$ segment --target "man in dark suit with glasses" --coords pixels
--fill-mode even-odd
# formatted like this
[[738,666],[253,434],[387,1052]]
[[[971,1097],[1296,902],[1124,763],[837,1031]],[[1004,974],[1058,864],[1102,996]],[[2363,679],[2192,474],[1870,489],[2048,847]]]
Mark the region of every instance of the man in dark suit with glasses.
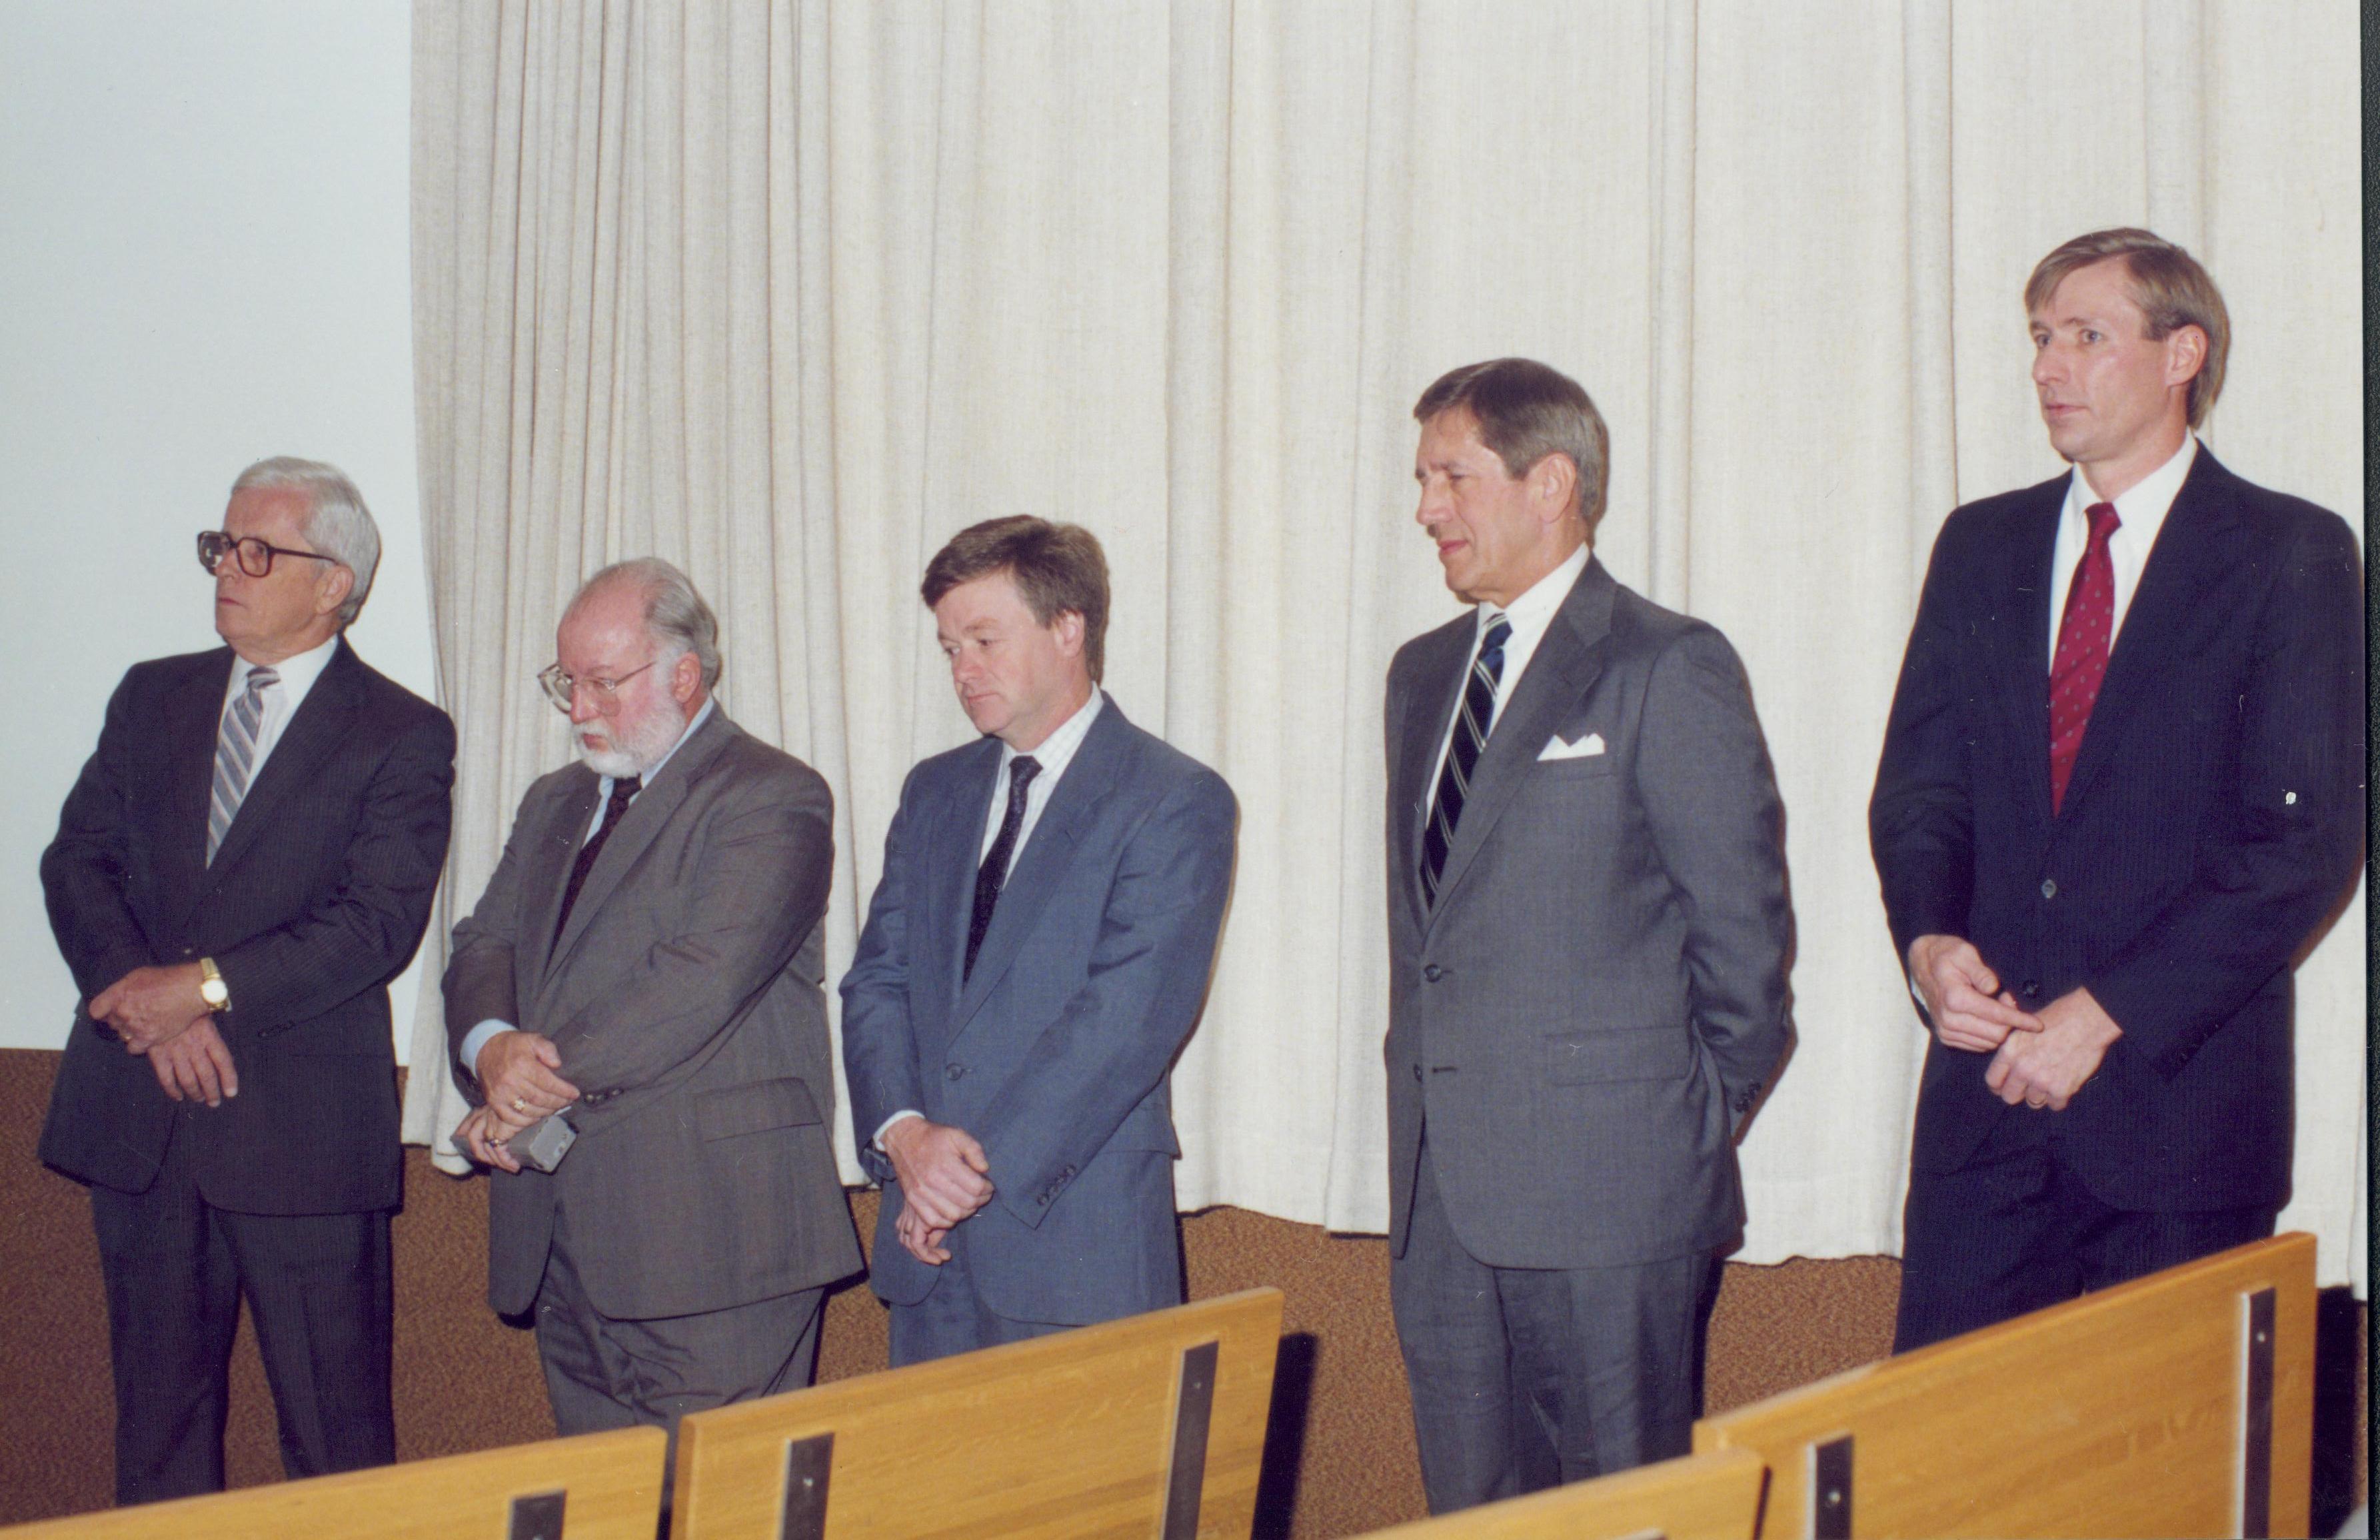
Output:
[[245,1296],[276,1403],[284,1469],[296,1478],[392,1461],[390,1216],[400,1201],[402,1162],[387,983],[406,966],[424,928],[447,845],[455,732],[446,715],[365,665],[341,637],[369,592],[380,552],[377,529],[352,482],[330,466],[284,457],[253,465],[236,481],[221,528],[199,536],[224,648],[135,664],[110,700],[99,744],[68,797],[41,869],[53,928],[81,995],[39,1148],[44,1162],[89,1186],[107,1297],[116,1400],[116,1498],[126,1504],[222,1489],[229,1351]]

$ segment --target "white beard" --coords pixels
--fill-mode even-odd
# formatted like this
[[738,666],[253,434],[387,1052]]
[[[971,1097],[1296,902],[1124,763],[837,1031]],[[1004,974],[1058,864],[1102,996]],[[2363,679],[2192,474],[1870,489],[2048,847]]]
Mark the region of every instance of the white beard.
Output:
[[615,779],[647,776],[673,748],[685,731],[687,716],[672,702],[658,705],[643,721],[631,727],[622,726],[607,736],[613,746],[599,751],[588,746],[580,731],[573,730],[573,743],[583,763],[601,775]]

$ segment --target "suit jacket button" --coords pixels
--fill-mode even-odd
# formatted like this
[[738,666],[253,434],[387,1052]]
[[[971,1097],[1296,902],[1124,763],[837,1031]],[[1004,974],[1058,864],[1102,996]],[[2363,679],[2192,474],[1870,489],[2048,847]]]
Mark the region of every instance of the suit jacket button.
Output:
[[1445,971],[1439,964],[1430,964],[1424,968],[1423,975],[1426,981],[1433,983],[1440,981],[1445,975]]
[[946,1067],[946,1076],[948,1080],[954,1082],[962,1078],[966,1072],[965,1066],[957,1063],[952,1063]]
[[2040,887],[2041,894],[2045,901],[2054,899],[2058,890],[2054,879],[2045,879]]
[[1414,1076],[1417,1082],[1423,1081],[1424,1077],[1423,1067],[1416,1061],[1413,1066]]
[[2020,986],[2020,992],[2026,998],[2034,998],[2039,995],[2041,988],[2037,980],[2027,979]]

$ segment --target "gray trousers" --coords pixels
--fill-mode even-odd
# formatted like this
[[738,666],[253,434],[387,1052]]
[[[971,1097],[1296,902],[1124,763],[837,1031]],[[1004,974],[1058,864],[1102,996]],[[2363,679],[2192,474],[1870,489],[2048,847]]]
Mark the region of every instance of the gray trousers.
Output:
[[1713,1258],[1702,1253],[1635,1266],[1568,1269],[1506,1268],[1481,1263],[1464,1250],[1447,1221],[1426,1142],[1418,1164],[1407,1248],[1391,1261],[1392,1306],[1408,1376],[1426,1497],[1434,1515],[1689,1453],[1694,1415],[1694,1347],[1701,1303]]
[[811,1289],[712,1312],[655,1319],[622,1319],[604,1316],[589,1301],[558,1226],[534,1308],[538,1346],[558,1432],[565,1437],[638,1425],[664,1426],[672,1437],[663,1473],[662,1509],[667,1511],[674,1466],[674,1438],[679,1420],[688,1413],[807,1387],[814,1376],[824,1290]]

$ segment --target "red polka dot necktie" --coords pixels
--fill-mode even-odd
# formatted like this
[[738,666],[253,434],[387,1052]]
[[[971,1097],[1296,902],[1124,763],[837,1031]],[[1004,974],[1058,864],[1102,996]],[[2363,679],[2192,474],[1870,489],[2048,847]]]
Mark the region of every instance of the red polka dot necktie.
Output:
[[2085,512],[2091,525],[2088,543],[2070,587],[2050,672],[2050,774],[2054,816],[2059,808],[2097,696],[2108,666],[2114,602],[2114,577],[2108,542],[2121,522],[2112,503],[2093,503]]

